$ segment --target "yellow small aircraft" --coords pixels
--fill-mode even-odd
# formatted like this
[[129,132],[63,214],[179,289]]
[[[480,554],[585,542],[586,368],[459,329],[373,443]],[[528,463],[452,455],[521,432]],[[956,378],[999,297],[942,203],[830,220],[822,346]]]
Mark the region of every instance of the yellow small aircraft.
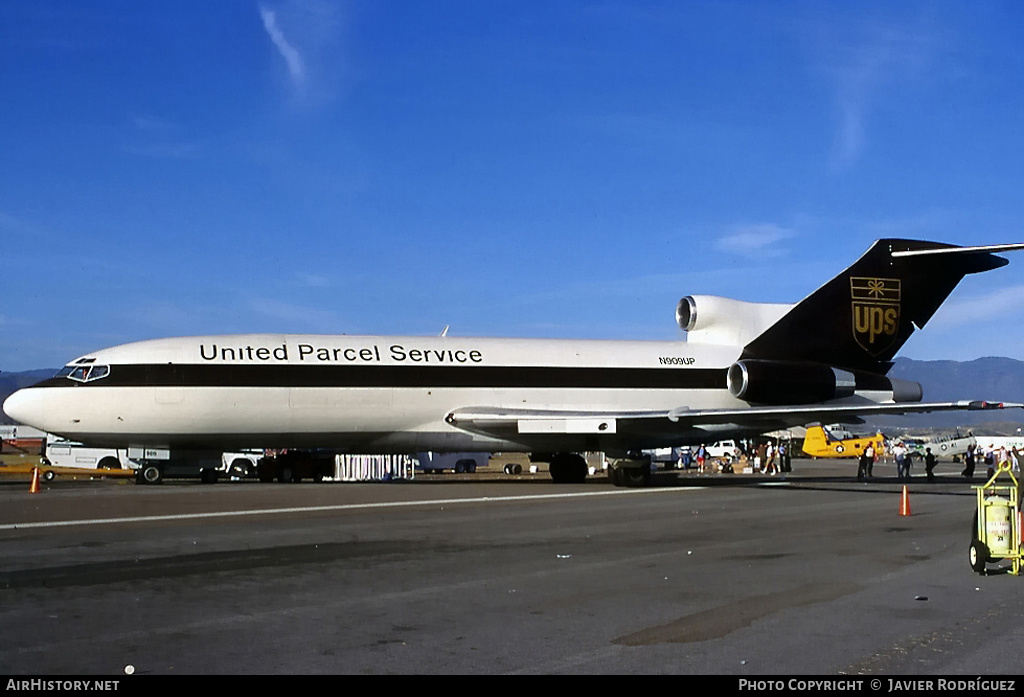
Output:
[[808,427],[802,448],[803,452],[812,457],[821,458],[829,457],[836,458],[846,458],[859,457],[869,444],[873,446],[877,454],[881,454],[884,444],[885,438],[880,431],[875,436],[841,439],[832,437],[821,425]]

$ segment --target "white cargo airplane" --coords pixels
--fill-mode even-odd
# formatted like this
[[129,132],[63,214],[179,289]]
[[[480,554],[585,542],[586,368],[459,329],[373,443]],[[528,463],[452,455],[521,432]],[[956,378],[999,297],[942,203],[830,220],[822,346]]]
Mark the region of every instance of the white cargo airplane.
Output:
[[4,412],[21,423],[95,446],[226,450],[317,447],[353,452],[518,451],[549,454],[551,475],[557,481],[580,481],[587,473],[580,451],[604,451],[619,460],[612,473],[616,484],[644,484],[650,471],[626,455],[642,450],[742,437],[815,421],[849,423],[868,415],[1024,406],[973,402],[923,403],[920,384],[886,377],[893,357],[917,326],[922,327],[966,274],[992,270],[1008,263],[993,253],[1024,248],[1024,244],[964,247],[922,241],[887,239],[878,241],[852,266],[796,305],[750,303],[709,296],[686,296],[678,305],[677,322],[688,334],[687,341],[545,340],[483,338],[296,335],[229,335],[149,340],[101,350],[72,361],[53,378],[17,392],[4,402]]

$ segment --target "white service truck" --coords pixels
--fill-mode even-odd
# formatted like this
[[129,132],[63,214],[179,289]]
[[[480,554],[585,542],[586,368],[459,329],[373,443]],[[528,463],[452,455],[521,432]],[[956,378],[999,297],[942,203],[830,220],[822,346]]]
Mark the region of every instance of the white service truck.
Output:
[[257,463],[263,454],[262,450],[257,451],[197,453],[189,451],[180,453],[164,449],[126,448],[122,449],[98,448],[62,438],[53,434],[47,434],[44,454],[41,459],[43,479],[52,480],[62,468],[94,470],[135,470],[137,483],[159,483],[166,476],[199,477],[205,482],[214,482],[220,477],[243,478],[255,475]]
[[95,448],[76,442],[67,440],[52,434],[47,434],[45,448],[42,460],[42,465],[63,468],[102,469],[124,469],[131,468],[131,463],[127,455],[127,450],[122,449]]
[[439,473],[450,470],[458,474],[476,472],[477,468],[485,466],[489,463],[490,453],[484,452],[453,452],[449,453],[431,452],[420,452],[415,455],[418,463],[417,468],[427,473]]

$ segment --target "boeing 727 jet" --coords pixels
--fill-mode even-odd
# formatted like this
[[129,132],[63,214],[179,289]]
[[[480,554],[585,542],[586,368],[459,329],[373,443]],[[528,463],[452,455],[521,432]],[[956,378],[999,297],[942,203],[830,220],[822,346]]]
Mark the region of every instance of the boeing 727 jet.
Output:
[[1024,243],[970,248],[916,240],[878,240],[858,261],[799,303],[791,305],[754,303],[701,295],[684,296],[675,312],[686,341],[577,340],[325,335],[228,335],[148,340],[97,351],[72,361],[54,377],[15,393],[4,402],[5,413],[19,422],[95,446],[167,449],[331,448],[347,452],[390,453],[473,451],[517,451],[550,454],[550,471],[555,481],[578,481],[587,475],[581,451],[603,451],[617,460],[611,476],[617,484],[644,484],[650,473],[629,453],[752,435],[816,421],[852,423],[862,416],[1002,407],[988,402],[923,402],[920,384],[887,377],[894,355],[916,329],[924,326],[965,275],[997,269],[1008,262],[996,253],[1024,248]]

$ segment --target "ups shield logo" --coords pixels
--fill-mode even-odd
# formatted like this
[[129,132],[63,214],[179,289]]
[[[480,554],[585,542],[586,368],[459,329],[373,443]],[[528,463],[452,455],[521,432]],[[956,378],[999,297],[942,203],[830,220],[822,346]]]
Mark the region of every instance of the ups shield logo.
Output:
[[901,292],[900,279],[861,277],[851,277],[852,326],[854,338],[858,345],[873,356],[878,356],[891,347],[896,339],[899,323]]

